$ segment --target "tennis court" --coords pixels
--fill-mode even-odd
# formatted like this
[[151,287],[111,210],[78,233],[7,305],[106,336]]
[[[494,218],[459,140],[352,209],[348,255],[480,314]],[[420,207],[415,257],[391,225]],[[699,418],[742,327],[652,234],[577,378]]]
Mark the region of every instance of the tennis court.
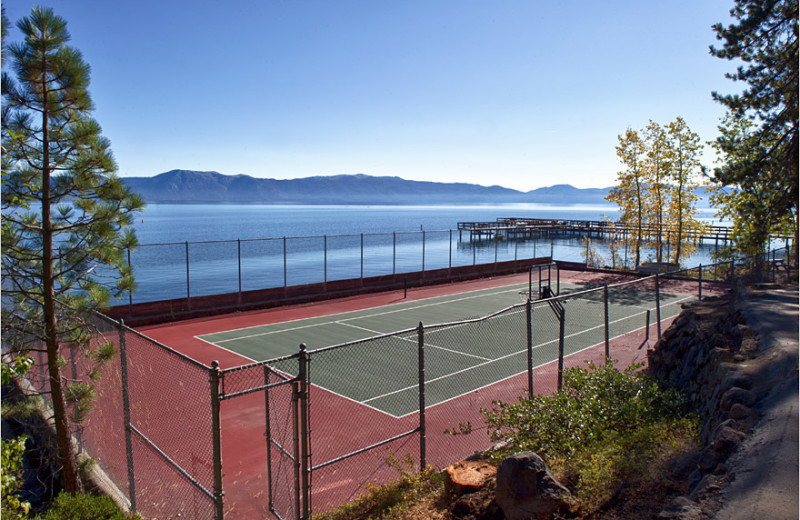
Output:
[[[529,291],[529,284],[516,284],[387,305],[375,308],[201,335],[197,338],[260,362],[296,353],[303,342],[311,352],[314,385],[395,417],[402,417],[418,410],[418,323],[424,323],[426,398],[429,407],[503,380],[525,371],[527,366],[526,311],[524,303]],[[601,291],[581,293],[585,285],[563,282],[560,286],[560,301],[565,316],[564,351],[566,356],[605,342],[604,299]],[[613,338],[645,327],[648,311],[654,308],[654,295],[652,291],[628,287],[614,293],[609,299],[609,327]],[[559,319],[547,300],[534,302],[532,316],[533,355],[534,367],[546,364],[558,359],[559,337]],[[662,319],[679,313],[681,303],[693,296],[661,293]]]

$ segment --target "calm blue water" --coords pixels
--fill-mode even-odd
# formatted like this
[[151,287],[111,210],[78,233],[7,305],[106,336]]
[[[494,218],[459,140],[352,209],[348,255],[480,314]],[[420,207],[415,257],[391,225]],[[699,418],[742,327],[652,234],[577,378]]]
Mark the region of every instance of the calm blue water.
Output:
[[[140,247],[132,253],[131,260],[139,290],[132,295],[135,302],[232,292],[379,275],[550,255],[552,246],[554,259],[583,262],[584,247],[580,240],[534,241],[484,241],[471,244],[467,233],[460,237],[456,225],[461,221],[493,221],[500,217],[521,217],[599,220],[617,218],[616,206],[557,206],[526,204],[479,206],[330,206],[234,205],[152,205],[148,206],[135,224]],[[700,250],[691,264],[708,263],[714,245]],[[596,245],[601,255],[608,257],[606,245],[601,242]]]

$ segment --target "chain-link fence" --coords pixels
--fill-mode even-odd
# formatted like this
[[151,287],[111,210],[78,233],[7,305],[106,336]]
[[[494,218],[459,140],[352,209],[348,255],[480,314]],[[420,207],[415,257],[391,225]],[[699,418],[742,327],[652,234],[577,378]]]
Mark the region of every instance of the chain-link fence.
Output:
[[[413,328],[312,351],[301,350],[295,355],[223,370],[200,363],[102,315],[95,320],[93,345],[112,343],[120,354],[103,366],[96,381],[96,402],[87,419],[74,429],[79,447],[96,460],[136,510],[146,518],[307,518],[311,512],[323,512],[364,492],[370,483],[388,482],[399,473],[427,466],[442,467],[490,447],[490,438],[481,431],[454,440],[450,434],[484,429],[481,409],[489,409],[496,400],[510,401],[527,395],[551,393],[561,387],[563,370],[589,362],[602,363],[610,357],[629,363],[641,358],[644,346],[658,339],[662,326],[679,313],[683,302],[727,291],[738,283],[786,282],[789,276],[787,252],[779,250],[763,256],[650,276],[514,305],[487,316],[439,325],[409,324]],[[41,390],[48,390],[44,356],[38,358],[28,377]],[[75,380],[86,369],[84,356],[67,354],[65,372]]]

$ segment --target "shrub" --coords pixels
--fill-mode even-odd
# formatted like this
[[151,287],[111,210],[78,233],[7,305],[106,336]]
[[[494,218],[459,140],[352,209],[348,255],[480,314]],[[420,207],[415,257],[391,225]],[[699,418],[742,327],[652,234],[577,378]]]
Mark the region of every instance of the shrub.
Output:
[[23,435],[14,439],[2,439],[2,470],[1,474],[2,482],[2,518],[7,519],[25,519],[30,509],[30,504],[20,500],[19,493],[22,489],[23,483],[22,471],[23,465],[23,458],[27,437]]
[[547,396],[535,396],[530,399],[521,398],[514,405],[496,401],[492,410],[483,410],[493,440],[507,443],[496,457],[519,451],[534,451],[546,459],[557,474],[567,479],[578,500],[577,506],[585,511],[594,511],[608,501],[624,482],[632,478],[647,478],[657,482],[663,475],[660,462],[683,450],[692,449],[697,433],[697,420],[686,414],[686,398],[675,389],[664,389],[637,369],[642,365],[631,366],[621,372],[609,363],[604,366],[589,364],[589,368],[574,368],[564,371],[564,391]]
[[68,518],[72,520],[127,520],[131,518],[119,510],[112,500],[106,496],[98,496],[87,494],[78,494],[62,492],[56,499],[50,509],[41,515],[37,516],[35,520],[60,520]]

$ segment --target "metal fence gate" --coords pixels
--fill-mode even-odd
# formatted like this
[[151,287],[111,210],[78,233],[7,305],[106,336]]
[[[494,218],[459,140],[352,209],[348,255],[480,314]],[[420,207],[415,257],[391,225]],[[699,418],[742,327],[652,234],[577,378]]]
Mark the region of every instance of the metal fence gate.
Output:
[[223,402],[238,398],[259,399],[263,410],[264,450],[261,455],[264,468],[268,513],[278,520],[308,518],[310,509],[309,486],[310,482],[308,428],[306,360],[305,350],[297,354],[268,363],[263,362],[221,371],[222,391],[219,400]]

